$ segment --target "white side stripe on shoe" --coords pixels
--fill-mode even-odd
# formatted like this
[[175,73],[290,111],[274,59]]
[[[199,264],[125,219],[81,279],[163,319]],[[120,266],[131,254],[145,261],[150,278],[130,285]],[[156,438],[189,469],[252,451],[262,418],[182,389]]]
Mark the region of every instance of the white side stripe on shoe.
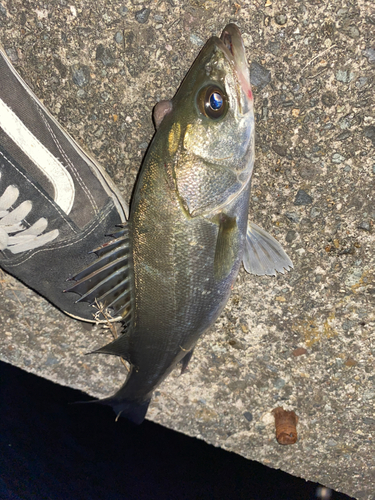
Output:
[[10,250],[13,254],[17,254],[26,251],[38,248],[54,240],[60,234],[57,229],[42,234],[47,227],[48,223],[47,219],[43,218],[38,219],[34,224],[27,228],[22,222],[32,209],[32,201],[26,200],[11,211],[11,206],[17,201],[19,194],[19,189],[15,186],[8,186],[4,192],[0,197],[0,251],[6,249]]
[[31,132],[14,112],[0,98],[0,126],[4,131],[17,145],[40,169],[49,180],[53,186],[54,190],[54,201],[66,214],[70,213],[74,202],[75,190],[73,180],[71,176],[62,163],[48,151],[48,150]]

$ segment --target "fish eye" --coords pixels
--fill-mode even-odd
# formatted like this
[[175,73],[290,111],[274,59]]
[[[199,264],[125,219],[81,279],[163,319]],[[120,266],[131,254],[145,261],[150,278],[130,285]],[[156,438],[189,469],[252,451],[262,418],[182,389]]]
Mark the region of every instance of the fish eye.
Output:
[[217,111],[222,108],[223,104],[223,97],[217,92],[212,92],[209,98],[209,104],[210,108],[214,111]]
[[226,114],[228,106],[228,102],[226,94],[219,88],[212,85],[204,88],[199,92],[198,99],[198,105],[200,110],[203,114],[209,118],[214,119],[222,118]]

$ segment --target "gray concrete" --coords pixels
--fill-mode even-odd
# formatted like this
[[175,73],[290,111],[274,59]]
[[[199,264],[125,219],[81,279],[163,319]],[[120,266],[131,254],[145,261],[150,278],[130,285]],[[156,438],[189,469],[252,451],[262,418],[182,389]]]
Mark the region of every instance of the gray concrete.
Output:
[[[179,378],[177,371],[157,390],[147,418],[270,466],[318,482],[361,499],[375,499],[374,445],[375,433],[374,247],[375,111],[374,105],[375,57],[375,13],[373,1],[360,0],[250,1],[175,0],[151,2],[100,0],[43,2],[0,1],[0,38],[18,70],[49,109],[81,145],[92,151],[128,198],[144,152],[153,132],[151,110],[156,101],[171,97],[203,43],[212,33],[218,34],[228,21],[236,22],[242,30],[253,72],[257,118],[257,157],[250,208],[252,219],[276,236],[283,243],[295,264],[295,271],[275,279],[250,277],[242,270],[227,307],[210,334],[200,341],[188,373]],[[119,360],[83,354],[111,339],[110,333],[86,327],[66,317],[4,273],[0,280],[1,359],[64,385],[78,388],[97,397],[107,395],[122,382],[125,372]],[[271,411],[278,406],[294,410],[299,417],[297,444],[283,447],[276,442]],[[297,348],[305,348],[307,353],[295,356]],[[146,6],[152,10],[146,22],[147,12],[140,12]]]

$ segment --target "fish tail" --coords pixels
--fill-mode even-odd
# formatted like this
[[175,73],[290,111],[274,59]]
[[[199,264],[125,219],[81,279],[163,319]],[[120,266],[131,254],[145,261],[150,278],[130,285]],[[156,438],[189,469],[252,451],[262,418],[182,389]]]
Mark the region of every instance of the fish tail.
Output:
[[116,397],[116,393],[115,395],[107,398],[96,400],[94,402],[111,406],[116,414],[116,421],[121,417],[123,417],[134,423],[138,425],[142,423],[146,415],[151,398],[142,401],[130,400],[125,399]]
[[116,414],[116,421],[121,417],[125,418],[137,425],[141,424],[144,420],[151,400],[151,398],[143,401],[129,400],[122,398],[123,399],[116,398],[116,393],[115,395],[107,398],[90,400],[86,401],[77,401],[73,404],[88,404],[97,403],[105,405],[111,406]]

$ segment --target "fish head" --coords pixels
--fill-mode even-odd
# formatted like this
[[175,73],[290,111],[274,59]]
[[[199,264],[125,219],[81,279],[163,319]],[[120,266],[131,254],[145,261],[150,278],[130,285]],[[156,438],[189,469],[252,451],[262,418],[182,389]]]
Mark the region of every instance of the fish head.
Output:
[[214,36],[207,41],[185,78],[166,113],[164,103],[159,116],[164,112],[160,127],[168,137],[167,142],[167,155],[172,166],[176,189],[184,208],[192,217],[199,216],[210,217],[218,213],[238,196],[250,183],[254,157],[254,125],[253,98],[245,50],[239,29],[231,23],[224,29],[220,38]]

